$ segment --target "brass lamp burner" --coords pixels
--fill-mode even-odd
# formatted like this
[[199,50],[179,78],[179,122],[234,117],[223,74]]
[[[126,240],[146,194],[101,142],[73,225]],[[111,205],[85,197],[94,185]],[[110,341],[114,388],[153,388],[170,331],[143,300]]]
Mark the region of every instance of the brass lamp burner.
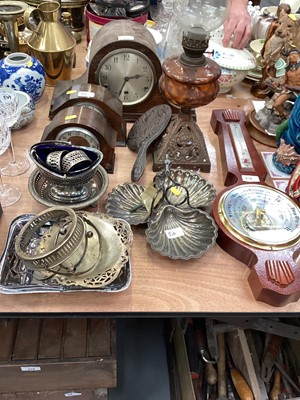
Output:
[[76,212],[68,207],[52,207],[35,216],[25,224],[16,238],[15,247],[16,254],[20,258],[27,269],[33,271],[36,281],[51,281],[64,286],[101,287],[106,285],[118,277],[121,270],[128,261],[132,238],[132,234],[129,224],[125,221],[114,219],[106,215],[84,212]]

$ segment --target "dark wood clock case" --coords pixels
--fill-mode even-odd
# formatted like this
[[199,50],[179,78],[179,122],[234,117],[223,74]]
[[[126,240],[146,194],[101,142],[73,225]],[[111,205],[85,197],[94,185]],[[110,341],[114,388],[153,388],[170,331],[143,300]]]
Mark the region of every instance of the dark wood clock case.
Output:
[[[100,150],[103,154],[102,165],[108,173],[113,173],[115,157],[115,149],[117,137],[117,133],[108,122],[106,118],[100,113],[94,109],[81,105],[76,105],[65,108],[63,108],[56,114],[51,122],[46,126],[41,139],[42,141],[49,140],[53,140],[57,139],[57,136],[61,130],[67,127],[74,127],[87,129],[89,131],[97,138],[100,146]],[[76,142],[76,138],[73,144],[77,145],[81,145],[81,143]],[[86,145],[86,143],[82,143],[82,145]]]

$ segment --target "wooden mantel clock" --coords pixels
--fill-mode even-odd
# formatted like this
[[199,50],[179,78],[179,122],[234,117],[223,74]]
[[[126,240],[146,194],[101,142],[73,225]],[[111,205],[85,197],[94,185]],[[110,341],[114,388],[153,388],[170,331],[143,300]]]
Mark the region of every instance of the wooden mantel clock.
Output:
[[74,145],[92,147],[101,150],[103,157],[101,163],[108,173],[113,173],[115,161],[115,150],[117,139],[117,133],[108,121],[105,115],[95,108],[87,106],[83,104],[74,104],[76,105],[64,108],[57,112],[52,120],[45,128],[40,141],[55,140],[60,140],[69,142]]
[[111,93],[121,100],[123,104],[123,116],[126,121],[135,120],[142,114],[154,106],[166,103],[166,100],[159,91],[158,81],[162,73],[161,63],[157,55],[157,45],[152,35],[145,26],[134,21],[130,20],[115,20],[105,25],[97,31],[93,39],[90,51],[89,64],[87,74],[87,82],[101,85],[109,89]]
[[[74,106],[79,106],[93,110],[102,116],[106,121],[117,133],[117,145],[125,145],[126,137],[126,125],[122,115],[122,103],[106,89],[100,85],[81,83],[73,81],[58,81],[55,86],[50,108],[49,113],[49,118],[52,119],[60,112],[64,109]],[[46,136],[43,140],[49,140]],[[102,128],[102,124],[98,126]]]
[[218,244],[228,253],[250,267],[248,281],[255,299],[277,307],[283,306],[300,298],[300,265],[296,263],[300,253],[300,212],[299,205],[286,194],[266,184],[265,180],[267,172],[245,126],[245,112],[236,110],[214,110],[211,119],[211,126],[219,138],[223,171],[225,172],[225,185],[229,186],[218,194],[213,205],[213,215],[219,227]]

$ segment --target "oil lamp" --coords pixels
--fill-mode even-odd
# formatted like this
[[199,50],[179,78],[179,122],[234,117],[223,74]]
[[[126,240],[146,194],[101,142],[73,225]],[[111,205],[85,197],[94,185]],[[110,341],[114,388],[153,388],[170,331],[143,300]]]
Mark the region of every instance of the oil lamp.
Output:
[[218,29],[223,23],[225,19],[227,10],[227,4],[228,0],[172,0],[173,5],[173,9],[169,20],[165,37],[161,46],[162,54],[161,56],[163,60],[166,58],[180,53],[183,32],[187,31],[189,28],[194,26],[201,27],[207,38],[210,34],[210,33]]
[[[219,91],[218,79],[221,74],[221,67],[213,60],[206,58],[204,54],[208,46],[210,32],[222,24],[226,14],[226,0],[210,0],[202,3],[203,9],[197,13],[197,9],[189,13],[197,18],[190,19],[191,26],[182,26],[182,45],[184,52],[180,55],[171,55],[165,59],[162,65],[163,72],[159,82],[160,90],[164,97],[172,104],[180,108],[180,112],[172,117],[171,121],[155,150],[153,168],[154,172],[162,169],[167,155],[172,161],[172,167],[199,168],[204,172],[210,172],[210,162],[203,135],[195,120],[192,110],[197,107],[207,105],[215,99]],[[187,10],[193,10],[189,6]],[[196,1],[194,5],[200,3]],[[182,20],[186,19],[181,16]],[[170,25],[168,33],[170,33]]]

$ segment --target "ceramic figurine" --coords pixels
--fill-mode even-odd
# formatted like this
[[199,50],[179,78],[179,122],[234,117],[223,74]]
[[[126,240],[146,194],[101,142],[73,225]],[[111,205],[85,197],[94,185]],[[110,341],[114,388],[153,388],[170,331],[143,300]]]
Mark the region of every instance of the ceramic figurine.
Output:
[[296,166],[294,170],[288,183],[287,189],[286,191],[289,196],[300,202],[300,161],[299,161]]
[[[275,135],[280,124],[287,119],[293,107],[293,102],[300,92],[300,55],[299,50],[295,49],[289,51],[285,75],[280,78],[268,78],[264,81],[274,93],[272,97],[266,99],[264,108],[255,115],[256,120],[260,123],[261,127],[270,133]],[[287,100],[292,100],[292,102],[287,102]]]
[[288,63],[286,67],[286,72],[283,78],[277,80],[273,78],[269,78],[265,81],[271,85],[275,92],[274,96],[272,98],[274,111],[283,121],[288,116],[285,111],[283,105],[286,101],[291,99],[292,96],[297,96],[300,92],[300,53],[298,49],[294,49],[289,51],[288,56]]
[[270,95],[272,90],[266,82],[267,79],[276,77],[276,70],[275,63],[282,57],[286,57],[289,51],[292,49],[300,48],[300,20],[295,16],[297,15],[291,13],[291,8],[289,4],[283,3],[278,6],[276,16],[270,25],[265,38],[264,44],[261,50],[262,73],[262,77],[260,81],[254,83],[250,91],[257,97],[265,98],[266,96]]
[[276,73],[275,64],[281,56],[281,51],[283,47],[287,50],[287,44],[291,43],[292,39],[292,34],[289,32],[285,32],[287,33],[286,37],[278,30],[280,18],[285,15],[290,14],[291,10],[290,5],[285,3],[283,3],[278,6],[276,16],[273,21],[270,25],[265,38],[264,44],[261,50],[262,64],[262,78],[263,82],[268,76],[276,77]]
[[278,147],[277,151],[273,155],[273,161],[277,169],[288,174],[292,173],[296,166],[300,161],[300,97],[297,97],[295,104],[288,120],[287,120],[279,126],[276,137],[278,141]]

